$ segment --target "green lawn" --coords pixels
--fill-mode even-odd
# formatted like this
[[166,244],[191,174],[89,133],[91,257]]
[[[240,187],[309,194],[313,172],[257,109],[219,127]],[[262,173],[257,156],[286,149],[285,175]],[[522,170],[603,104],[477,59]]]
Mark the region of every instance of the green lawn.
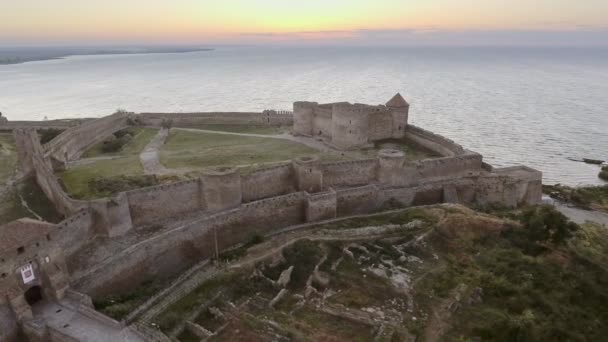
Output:
[[188,125],[187,129],[188,128],[194,128],[204,130],[220,131],[229,132],[240,133],[263,134],[270,135],[279,134],[289,130],[290,127],[272,127],[266,126],[244,125],[213,124],[201,124],[199,125]]
[[17,167],[17,155],[14,140],[12,134],[8,133],[1,133],[0,136],[0,185],[4,184],[14,173]]
[[129,143],[124,146],[122,150],[114,153],[104,153],[102,150],[103,142],[98,143],[92,147],[83,154],[82,158],[90,158],[104,156],[121,156],[135,154],[139,154],[145,147],[150,140],[156,135],[158,131],[157,129],[141,128],[133,128],[134,134],[134,138]]
[[121,176],[139,176],[143,175],[143,169],[139,159],[139,155],[146,145],[157,133],[157,129],[143,129],[139,128],[133,139],[120,151],[116,153],[108,154],[101,153],[100,145],[95,146],[84,155],[88,157],[99,156],[110,156],[114,159],[99,160],[73,167],[59,175],[63,181],[69,194],[75,198],[80,199],[93,199],[110,195],[106,193],[99,193],[91,187],[91,181],[96,178],[107,178]]
[[325,160],[335,160],[344,158],[337,153],[324,153],[299,143],[280,139],[238,136],[178,130],[173,130],[161,152],[161,161],[167,168],[182,169],[196,169],[220,165],[239,166],[249,166],[257,164],[269,163],[289,160],[302,155],[318,155]]

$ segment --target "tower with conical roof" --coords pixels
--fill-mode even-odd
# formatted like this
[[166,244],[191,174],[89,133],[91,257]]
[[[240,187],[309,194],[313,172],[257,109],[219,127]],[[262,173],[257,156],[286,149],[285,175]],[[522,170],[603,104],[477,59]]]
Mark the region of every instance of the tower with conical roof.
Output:
[[392,138],[404,138],[408,121],[409,109],[409,103],[402,97],[400,93],[396,93],[385,105],[391,110],[393,126]]

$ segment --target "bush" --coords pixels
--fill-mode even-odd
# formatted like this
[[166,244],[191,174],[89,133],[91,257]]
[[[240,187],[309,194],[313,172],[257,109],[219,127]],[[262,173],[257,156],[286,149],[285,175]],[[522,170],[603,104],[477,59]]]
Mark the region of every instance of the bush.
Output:
[[128,176],[120,175],[122,176],[108,177],[101,177],[95,178],[89,181],[89,187],[93,192],[101,194],[105,196],[115,194],[120,192],[132,190],[145,187],[157,185],[158,183],[157,179],[152,175],[136,176]]
[[606,181],[608,181],[608,166],[603,166],[598,176],[600,178]]
[[114,153],[119,151],[127,144],[133,139],[133,131],[129,129],[124,129],[114,133],[110,138],[103,142],[101,149],[103,153]]
[[520,216],[520,220],[526,230],[528,238],[533,242],[550,242],[557,245],[563,244],[572,237],[574,232],[580,228],[576,223],[572,222],[564,215],[551,206],[544,205],[525,209]]
[[40,138],[40,142],[41,144],[45,144],[47,143],[63,132],[63,130],[59,129],[50,128],[48,129],[40,130],[39,133]]

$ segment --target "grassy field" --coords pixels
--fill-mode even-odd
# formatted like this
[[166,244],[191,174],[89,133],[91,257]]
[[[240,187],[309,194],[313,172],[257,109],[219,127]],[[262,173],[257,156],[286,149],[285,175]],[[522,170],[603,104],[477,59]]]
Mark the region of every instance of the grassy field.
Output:
[[85,152],[82,158],[91,158],[103,156],[122,156],[126,155],[139,154],[145,147],[148,142],[156,135],[158,131],[157,129],[141,128],[133,128],[134,133],[133,138],[129,143],[124,146],[122,150],[114,153],[104,153],[102,150],[103,142],[98,143]]
[[143,176],[143,170],[139,158],[139,154],[156,133],[156,129],[139,129],[133,138],[120,152],[109,154],[101,154],[100,145],[94,146],[86,155],[87,157],[102,156],[110,156],[114,158],[110,159],[102,159],[89,163],[76,166],[60,174],[60,176],[64,183],[69,194],[75,198],[80,199],[93,199],[103,197],[109,195],[108,193],[101,193],[95,190],[91,185],[94,180],[100,178],[109,178],[123,176]]
[[284,132],[289,131],[290,127],[271,127],[265,126],[243,125],[212,124],[202,124],[198,125],[188,125],[187,128],[194,128],[203,130],[207,130],[229,132],[240,133],[263,134],[270,135],[279,134]]
[[8,133],[0,133],[0,185],[4,184],[14,173],[17,167],[17,155],[14,140],[12,134]]
[[323,153],[299,143],[279,139],[252,137],[174,130],[170,135],[161,152],[161,161],[166,167],[174,169],[197,169],[214,166],[223,165],[235,166],[268,163],[289,160],[301,155],[318,155],[323,159],[334,160],[343,158],[338,154]]
[[36,219],[39,218],[22,205],[21,198],[26,202],[30,209],[44,220],[50,222],[56,223],[61,221],[62,217],[55,209],[53,205],[32,178],[28,178],[21,181],[0,195],[0,224],[10,222],[17,219],[25,217]]

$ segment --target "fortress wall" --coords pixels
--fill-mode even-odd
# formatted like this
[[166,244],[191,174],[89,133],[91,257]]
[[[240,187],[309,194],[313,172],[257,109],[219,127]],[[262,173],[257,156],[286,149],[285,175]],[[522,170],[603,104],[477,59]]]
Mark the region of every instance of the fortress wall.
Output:
[[331,107],[324,106],[320,106],[315,108],[313,119],[313,135],[319,135],[327,138],[331,138],[332,115]]
[[324,188],[332,187],[336,188],[348,186],[352,186],[368,184],[375,180],[377,167],[378,163],[377,159],[366,159],[368,160],[344,161],[340,162],[324,163],[321,166],[323,173],[323,184]]
[[369,121],[368,116],[371,111],[370,106],[362,105],[358,104],[352,105],[348,103],[335,103],[332,108],[332,144],[341,149],[348,149],[363,146],[369,143]]
[[198,125],[215,124],[235,124],[280,126],[293,124],[293,115],[287,113],[283,114],[280,112],[269,111],[264,113],[256,112],[210,112],[188,113],[142,113],[137,115],[138,119],[143,125],[150,126],[160,126],[166,118],[172,120],[173,127],[189,127]]
[[66,258],[68,258],[79,249],[93,237],[94,237],[96,232],[94,228],[93,215],[91,211],[87,209],[82,209],[74,215],[69,217],[58,224],[57,223],[58,232],[52,235],[52,239],[58,242],[65,254]]
[[23,130],[13,130],[19,159],[20,167],[23,173],[33,176],[40,188],[55,206],[58,212],[66,216],[73,214],[82,208],[82,203],[72,200],[64,191],[58,181],[52,169],[49,159],[44,157],[38,136],[35,130],[31,129]]
[[332,188],[328,191],[323,193],[309,194],[306,205],[306,222],[315,222],[317,221],[335,218],[337,215],[337,196],[336,192]]
[[387,111],[382,111],[374,112],[370,113],[369,118],[369,139],[373,141],[391,138],[393,137],[393,117],[391,111],[385,110]]
[[[255,234],[264,234],[293,225],[315,220],[309,209],[318,210],[319,219],[332,216],[332,191],[326,193],[310,194],[300,192],[266,199],[241,205],[237,208],[223,211],[203,218],[184,227],[160,234],[131,247],[74,283],[76,289],[95,296],[131,290],[139,284],[154,277],[166,277],[177,274],[189,267],[198,260],[213,257],[217,240],[219,252],[248,241]],[[535,200],[540,200],[540,195],[535,192],[540,173],[522,168],[502,170],[503,174],[490,174],[482,176],[466,176],[427,182],[420,186],[379,189],[375,184],[335,191],[337,211],[337,216],[374,212],[393,198],[405,206],[443,203],[448,193],[457,203],[499,203]]]
[[181,213],[196,211],[204,209],[204,204],[202,201],[200,181],[197,179],[178,182],[170,184],[156,186],[130,191],[126,193],[128,198],[129,209],[132,221],[134,226],[153,224],[161,220],[176,216]]
[[355,214],[368,213],[377,210],[378,206],[377,197],[378,199],[379,190],[377,186],[373,185],[367,185],[361,187],[337,190],[336,192],[337,200],[337,216],[342,216]]
[[453,156],[463,154],[465,153],[464,148],[460,145],[449,139],[442,136],[413,125],[409,124],[408,123],[405,135],[407,139],[412,141],[422,146],[443,156]]
[[301,192],[245,204],[238,208],[214,214],[173,231],[166,232],[132,246],[118,255],[114,256],[114,260],[101,266],[79,279],[75,280],[72,285],[78,290],[94,297],[122,293],[132,290],[144,281],[154,278],[161,279],[173,276],[183,271],[198,261],[214,256],[217,236],[217,245],[220,252],[246,242],[255,234],[264,234],[287,226],[304,222],[305,193]]
[[480,173],[482,169],[482,156],[478,153],[468,152],[465,154],[457,156],[421,160],[416,162],[417,170],[422,181],[448,177],[457,177],[476,174]]
[[243,201],[248,202],[270,197],[287,194],[295,191],[294,176],[293,170],[290,164],[285,164],[269,168],[258,170],[248,175],[241,176],[241,181]]
[[73,160],[78,158],[90,147],[102,141],[115,132],[127,126],[128,113],[116,113],[99,119],[88,121],[78,126],[68,129],[43,146],[46,153],[58,160],[65,161]]
[[[217,239],[220,250],[225,250],[235,246],[237,243],[244,243],[248,241],[255,235],[264,235],[274,230],[285,227],[305,222],[305,216],[306,196],[304,192],[300,192],[291,194],[258,201],[245,204],[231,212],[219,217],[208,223],[210,227],[217,229]],[[197,240],[198,243],[208,243],[205,238],[205,241]]]
[[262,113],[262,120],[264,124],[272,126],[292,126],[294,121],[293,114],[292,112],[282,111],[276,112],[278,111],[266,111]]
[[36,121],[12,121],[4,122],[0,121],[0,130],[29,129],[27,128],[36,129],[66,129],[74,127],[79,125],[88,120],[89,119],[74,119],[72,120],[58,120]]
[[309,136],[313,135],[313,131],[314,127],[313,122],[314,112],[319,103],[313,102],[305,102],[301,101],[299,102],[294,102],[293,107],[293,130],[294,134],[298,135],[302,135]]

